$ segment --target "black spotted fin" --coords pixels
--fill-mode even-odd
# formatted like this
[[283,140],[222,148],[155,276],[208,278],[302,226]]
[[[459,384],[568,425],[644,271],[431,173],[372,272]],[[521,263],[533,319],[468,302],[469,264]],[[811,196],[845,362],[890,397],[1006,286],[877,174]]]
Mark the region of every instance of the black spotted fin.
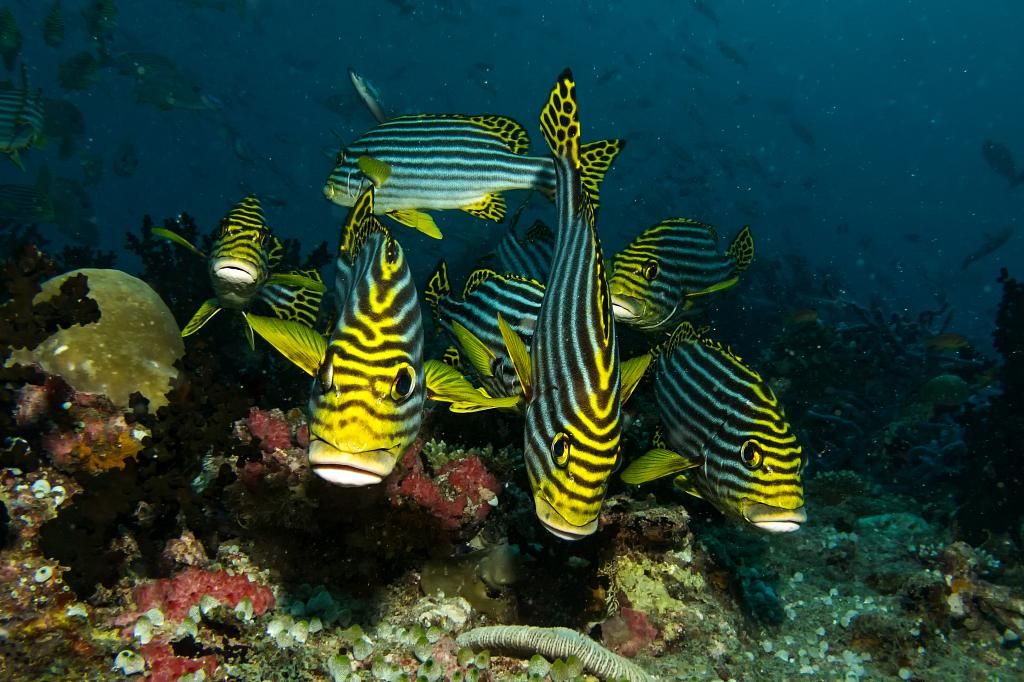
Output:
[[482,219],[500,223],[504,220],[507,208],[504,197],[498,193],[489,193],[475,203],[461,207],[461,210],[474,216]]
[[754,240],[749,225],[742,228],[725,252],[726,257],[732,259],[735,263],[735,273],[740,273],[748,269],[754,258]]
[[243,312],[246,321],[253,331],[266,341],[291,362],[311,376],[315,376],[326,355],[327,339],[314,329],[297,322]]
[[455,346],[449,346],[442,354],[441,362],[464,374],[465,374],[465,367],[464,367],[459,349]]
[[518,122],[506,116],[494,115],[477,115],[466,117],[503,141],[511,152],[518,155],[526,155],[529,150],[529,137],[525,128]]
[[313,269],[286,273],[278,273],[271,276],[258,295],[267,303],[279,319],[288,320],[315,328],[325,287],[318,272]]
[[619,477],[626,483],[637,485],[699,467],[703,464],[700,458],[687,457],[666,448],[653,448],[629,464]]
[[462,294],[463,299],[467,298],[481,285],[488,280],[498,276],[497,272],[488,268],[477,268],[468,275]]
[[441,300],[449,297],[452,291],[446,263],[442,258],[439,262],[429,279],[423,292],[423,296],[431,310],[436,324],[440,316],[439,308]]

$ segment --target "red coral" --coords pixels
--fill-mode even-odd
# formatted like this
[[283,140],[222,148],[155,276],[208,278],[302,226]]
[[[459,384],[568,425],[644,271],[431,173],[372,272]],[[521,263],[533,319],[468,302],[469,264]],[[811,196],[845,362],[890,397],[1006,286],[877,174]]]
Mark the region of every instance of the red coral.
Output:
[[272,592],[268,587],[255,583],[245,575],[231,575],[223,571],[207,571],[196,569],[187,569],[170,578],[158,580],[136,587],[135,600],[140,611],[146,611],[152,608],[160,608],[168,618],[175,621],[183,620],[192,606],[198,604],[203,596],[209,595],[233,608],[244,598],[251,599],[254,614],[262,614],[274,605],[275,600]]
[[147,679],[151,682],[175,682],[182,676],[203,669],[208,679],[212,677],[219,664],[215,656],[209,655],[195,659],[178,656],[174,654],[171,646],[165,642],[153,641],[141,646],[141,652],[149,665],[151,673]]
[[475,455],[444,464],[433,479],[426,473],[419,455],[421,444],[418,440],[403,458],[404,476],[392,478],[388,484],[388,494],[394,506],[401,506],[407,500],[413,502],[436,518],[443,529],[451,531],[479,524],[485,519],[491,508],[489,501],[495,498],[500,488],[497,480],[486,468],[480,458]]
[[[42,436],[42,446],[56,466],[66,471],[84,470],[93,473],[114,469],[123,469],[127,460],[135,457],[144,448],[140,439],[144,434],[126,421],[123,411],[103,396],[73,391],[60,406],[60,420],[54,420],[55,428]],[[27,391],[23,393],[20,413],[27,420],[38,420],[40,405],[46,404],[53,407],[54,383],[49,378],[41,391]],[[71,428],[59,426],[65,423],[74,424]]]
[[650,621],[649,617],[646,613],[627,607],[623,607],[618,614],[605,621],[601,626],[603,645],[623,656],[633,657],[657,638],[659,631]]
[[277,450],[286,450],[292,446],[291,426],[282,411],[275,409],[269,411],[261,410],[256,407],[252,407],[245,423],[252,436],[258,439],[260,447],[265,453],[271,453]]

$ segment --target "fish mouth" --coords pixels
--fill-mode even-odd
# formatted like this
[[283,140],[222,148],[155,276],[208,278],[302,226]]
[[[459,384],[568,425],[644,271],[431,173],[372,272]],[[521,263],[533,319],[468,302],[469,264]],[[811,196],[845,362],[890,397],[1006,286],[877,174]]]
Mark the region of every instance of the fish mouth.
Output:
[[255,285],[258,279],[257,269],[254,264],[231,258],[221,258],[212,262],[211,271],[216,279],[235,285]]
[[613,314],[616,320],[628,323],[633,322],[640,318],[646,310],[642,300],[631,296],[612,294],[611,299]]
[[345,487],[359,487],[378,484],[392,471],[397,460],[389,449],[377,449],[358,452],[346,452],[322,440],[311,440],[308,452],[308,458],[314,472],[323,479],[333,484]]
[[547,501],[538,496],[535,499],[535,511],[544,528],[560,539],[574,541],[582,539],[594,533],[599,525],[596,517],[585,525],[579,526],[570,523]]
[[802,506],[792,509],[777,507],[756,502],[748,502],[743,505],[742,514],[744,519],[756,527],[767,532],[776,533],[792,532],[798,530],[807,519],[806,508]]

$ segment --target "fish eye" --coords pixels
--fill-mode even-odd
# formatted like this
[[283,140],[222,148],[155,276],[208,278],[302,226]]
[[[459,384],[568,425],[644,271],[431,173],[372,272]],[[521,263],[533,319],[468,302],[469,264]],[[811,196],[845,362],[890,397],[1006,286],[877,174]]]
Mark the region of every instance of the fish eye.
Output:
[[650,260],[643,264],[642,273],[643,277],[648,281],[653,281],[657,276],[659,272],[659,266],[657,260]]
[[740,458],[742,463],[748,468],[752,470],[759,469],[763,462],[763,457],[760,446],[755,440],[747,440],[742,445],[740,449]]
[[555,464],[561,468],[565,467],[568,461],[571,451],[571,441],[569,435],[563,432],[559,432],[552,440],[551,447],[551,453]]
[[402,402],[408,399],[412,394],[415,388],[416,383],[414,369],[409,365],[403,365],[398,370],[392,383],[390,391],[390,397],[397,402]]
[[323,393],[329,392],[333,386],[333,376],[334,370],[332,354],[328,351],[317,372],[317,380]]

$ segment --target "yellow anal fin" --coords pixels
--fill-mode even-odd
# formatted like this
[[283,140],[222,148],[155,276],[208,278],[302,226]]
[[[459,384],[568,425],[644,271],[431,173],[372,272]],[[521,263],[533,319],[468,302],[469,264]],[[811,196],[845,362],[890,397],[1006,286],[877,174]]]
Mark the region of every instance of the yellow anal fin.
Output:
[[685,474],[676,477],[673,482],[673,484],[677,489],[699,499],[704,499],[704,497],[689,478]]
[[477,115],[469,117],[472,121],[478,124],[503,141],[512,153],[521,155],[529,153],[529,136],[524,127],[518,122],[506,116],[494,115]]
[[610,168],[614,160],[624,147],[625,143],[623,140],[614,139],[610,140],[603,140],[581,145],[579,152],[579,159],[581,175],[581,181],[590,200],[591,205],[595,212],[599,207],[599,189],[605,175]]
[[207,299],[200,307],[183,329],[181,333],[181,337],[186,337],[191,335],[198,331],[222,309],[219,304],[218,299]]
[[452,322],[453,332],[458,343],[462,348],[469,366],[481,377],[493,377],[493,368],[496,357],[480,339],[458,322]]
[[476,203],[461,207],[461,210],[482,219],[501,223],[504,219],[507,207],[504,197],[498,193],[491,193],[486,195]]
[[621,403],[625,404],[629,399],[647,371],[652,358],[651,354],[647,353],[622,362],[620,365]]
[[518,397],[492,398],[483,390],[472,386],[459,371],[437,360],[427,360],[424,364],[424,369],[427,397],[434,401],[451,403],[450,411],[467,413],[492,409],[515,409],[518,403]]
[[735,272],[740,273],[746,270],[752,262],[754,257],[754,242],[749,225],[742,228],[728,248],[725,255],[730,258],[735,262]]
[[186,248],[201,257],[205,258],[206,254],[201,251],[185,238],[173,231],[162,227],[153,227],[150,232],[156,236],[167,239],[177,244]]
[[326,354],[327,342],[323,336],[311,328],[297,322],[262,316],[247,313],[243,313],[248,324],[256,333],[269,343],[287,359],[311,376],[315,376]]
[[362,173],[373,183],[374,187],[379,189],[387,180],[390,176],[392,171],[390,165],[383,161],[364,155],[357,159],[356,164]]
[[421,232],[430,237],[436,239],[441,239],[443,235],[430,215],[414,209],[396,209],[385,212],[385,214],[397,222]]
[[522,388],[522,396],[528,403],[532,395],[532,366],[529,352],[522,338],[509,326],[499,312],[497,318],[500,331],[511,361]]
[[683,456],[671,450],[663,448],[656,448],[649,451],[634,461],[621,473],[620,477],[625,483],[637,485],[701,466],[700,460]]

